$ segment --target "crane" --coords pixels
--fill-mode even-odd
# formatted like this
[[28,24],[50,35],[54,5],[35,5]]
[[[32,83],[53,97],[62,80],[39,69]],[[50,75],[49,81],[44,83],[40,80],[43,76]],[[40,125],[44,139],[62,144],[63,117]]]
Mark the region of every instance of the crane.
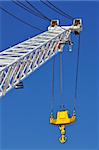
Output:
[[[71,34],[75,32],[75,35],[79,35],[82,30],[82,20],[80,19],[74,19],[72,25],[68,26],[60,26],[59,24],[59,20],[52,20],[50,26],[48,27],[48,31],[46,31],[40,34],[25,41],[5,50],[1,52],[0,53],[0,97],[5,96],[8,91],[15,87],[18,88],[21,84],[21,88],[23,86],[22,84],[22,80],[24,79],[38,68],[49,60],[58,53],[62,52],[65,44],[72,46]],[[65,135],[65,126],[74,123],[76,120],[76,116],[75,112],[74,112],[72,117],[70,118],[68,114],[68,111],[64,110],[57,112],[57,118],[54,118],[53,114],[51,114],[50,119],[50,123],[56,126],[59,126],[59,128],[61,132],[61,138],[59,139],[61,143],[65,143],[66,140]]]

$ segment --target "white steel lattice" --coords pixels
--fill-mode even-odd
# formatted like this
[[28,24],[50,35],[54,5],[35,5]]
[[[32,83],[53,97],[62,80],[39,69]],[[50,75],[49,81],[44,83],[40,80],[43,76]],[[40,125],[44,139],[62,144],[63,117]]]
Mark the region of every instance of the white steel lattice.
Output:
[[64,26],[65,30],[63,28],[59,27],[53,30],[50,30],[28,40],[6,50],[1,52],[0,55],[0,96],[2,96],[4,95],[12,88],[31,73],[41,66],[43,64],[58,52],[61,51],[62,51],[64,44],[59,44],[62,43],[65,41],[69,41],[71,30],[71,26],[69,27],[65,28]]

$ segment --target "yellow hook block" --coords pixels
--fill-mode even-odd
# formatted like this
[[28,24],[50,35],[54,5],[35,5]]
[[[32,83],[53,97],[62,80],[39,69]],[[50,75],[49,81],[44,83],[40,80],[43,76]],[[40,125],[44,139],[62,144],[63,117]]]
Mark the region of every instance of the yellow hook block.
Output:
[[67,139],[65,136],[66,132],[65,127],[67,125],[69,125],[75,122],[76,121],[76,117],[75,113],[71,116],[73,117],[69,117],[68,111],[60,111],[58,112],[57,113],[57,118],[55,119],[53,115],[51,115],[50,120],[50,124],[57,126],[59,126],[59,128],[61,132],[61,138],[59,138],[59,140],[61,143],[65,143]]

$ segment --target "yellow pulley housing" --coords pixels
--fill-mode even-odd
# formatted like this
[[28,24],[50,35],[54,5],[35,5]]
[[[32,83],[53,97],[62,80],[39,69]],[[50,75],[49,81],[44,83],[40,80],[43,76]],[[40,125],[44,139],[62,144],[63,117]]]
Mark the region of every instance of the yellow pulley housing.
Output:
[[73,117],[69,117],[69,115],[68,111],[64,110],[66,111],[58,111],[57,114],[57,118],[54,118],[53,113],[50,117],[50,124],[57,126],[59,126],[59,128],[61,132],[61,138],[58,140],[62,143],[65,143],[66,141],[65,133],[66,134],[65,126],[72,124],[76,121],[76,116],[75,111],[72,116]]

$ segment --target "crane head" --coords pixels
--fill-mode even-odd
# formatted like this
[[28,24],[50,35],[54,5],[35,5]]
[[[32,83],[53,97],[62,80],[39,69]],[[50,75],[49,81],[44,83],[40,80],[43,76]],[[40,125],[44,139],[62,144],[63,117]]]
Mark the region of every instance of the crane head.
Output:
[[78,28],[74,31],[75,35],[79,35],[82,30],[82,19],[74,19],[73,22],[73,27],[76,28],[76,27]]
[[52,20],[51,23],[51,27],[54,27],[59,25],[59,20]]

